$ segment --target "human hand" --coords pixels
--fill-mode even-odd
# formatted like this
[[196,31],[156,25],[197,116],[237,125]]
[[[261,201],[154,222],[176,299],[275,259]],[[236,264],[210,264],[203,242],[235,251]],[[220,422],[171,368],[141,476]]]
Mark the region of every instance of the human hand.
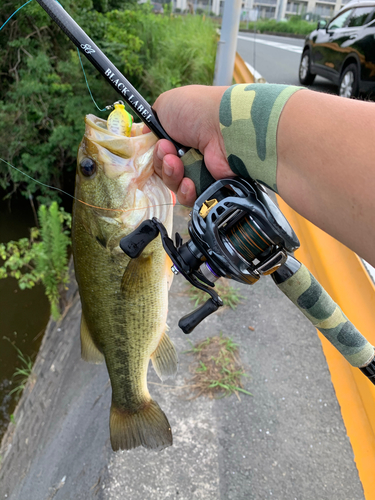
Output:
[[[216,87],[192,85],[178,88],[168,91],[159,96],[153,107],[162,125],[168,134],[177,142],[185,146],[199,150],[204,155],[205,165],[215,179],[218,179],[234,175],[227,162],[223,138],[220,130],[219,117],[219,111],[221,99],[227,87]],[[176,193],[179,202],[184,205],[192,206],[196,198],[195,186],[192,180],[184,177],[184,167],[182,161],[177,155],[175,147],[170,141],[164,139],[158,141],[154,150],[154,164],[155,172],[160,176],[167,187]],[[144,132],[148,131],[146,126]]]

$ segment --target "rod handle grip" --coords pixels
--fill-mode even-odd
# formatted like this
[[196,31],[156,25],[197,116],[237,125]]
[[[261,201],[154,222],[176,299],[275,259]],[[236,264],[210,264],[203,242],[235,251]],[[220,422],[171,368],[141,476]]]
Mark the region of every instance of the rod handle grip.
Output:
[[374,348],[343,313],[341,309],[322,286],[304,265],[300,263],[293,257],[289,255],[286,263],[271,275],[278,287],[345,358],[353,367],[360,367],[368,364],[374,356]]
[[210,173],[205,165],[203,155],[198,151],[194,149],[189,149],[181,158],[184,165],[184,176],[190,179],[194,182],[196,190],[197,197],[201,195],[215,180]]

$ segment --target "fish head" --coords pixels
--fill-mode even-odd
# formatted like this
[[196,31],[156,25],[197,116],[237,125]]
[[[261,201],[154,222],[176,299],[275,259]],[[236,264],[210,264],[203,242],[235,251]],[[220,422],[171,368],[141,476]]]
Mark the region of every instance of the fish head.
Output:
[[143,124],[132,124],[130,137],[108,130],[107,121],[88,114],[85,119],[86,130],[78,151],[75,195],[83,223],[89,232],[95,226],[95,233],[100,232],[100,238],[108,245],[110,240],[112,248],[117,247],[121,238],[135,229],[143,220],[156,217],[164,224],[171,226],[172,197],[171,193],[154,171],[153,162],[153,150],[158,138],[152,133],[142,134]]

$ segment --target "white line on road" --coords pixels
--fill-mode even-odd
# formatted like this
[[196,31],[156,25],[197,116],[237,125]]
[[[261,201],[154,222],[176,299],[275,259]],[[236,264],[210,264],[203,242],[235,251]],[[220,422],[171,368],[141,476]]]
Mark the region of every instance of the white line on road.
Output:
[[302,52],[303,47],[295,45],[278,42],[267,40],[252,36],[244,36],[238,35],[238,39],[249,41],[262,44],[271,46],[296,53],[301,54]]
[[255,81],[256,82],[261,79],[263,78],[261,74],[247,62],[245,60],[245,63],[247,67],[254,77]]

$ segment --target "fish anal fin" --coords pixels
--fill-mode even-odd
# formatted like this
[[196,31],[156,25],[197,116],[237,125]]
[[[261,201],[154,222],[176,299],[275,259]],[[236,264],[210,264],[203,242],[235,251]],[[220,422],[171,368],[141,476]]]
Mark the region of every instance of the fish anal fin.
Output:
[[81,323],[80,335],[81,341],[81,356],[84,361],[95,364],[102,364],[104,360],[104,356],[103,355],[96,346],[89,331],[89,330],[84,316],[82,312]]
[[121,450],[129,450],[141,446],[151,449],[157,450],[161,450],[173,444],[171,428],[166,416],[157,403],[151,399],[147,402],[137,411],[131,411],[119,409],[112,403],[110,414],[110,433],[111,443],[113,451]]
[[164,331],[158,346],[154,352],[151,356],[152,363],[155,370],[160,379],[163,381],[167,379],[176,375],[178,362],[178,357],[174,346],[172,342],[166,332]]

